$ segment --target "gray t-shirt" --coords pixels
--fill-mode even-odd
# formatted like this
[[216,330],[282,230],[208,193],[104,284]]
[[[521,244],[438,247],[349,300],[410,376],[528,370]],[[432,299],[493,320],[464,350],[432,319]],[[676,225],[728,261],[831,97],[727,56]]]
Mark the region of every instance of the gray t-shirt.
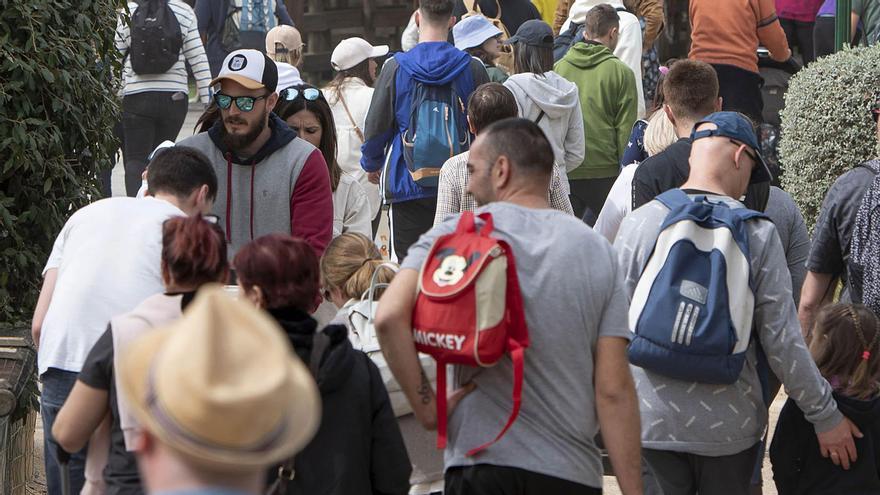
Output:
[[792,292],[796,307],[799,303],[801,290],[806,274],[806,261],[810,248],[810,240],[803,216],[796,204],[789,194],[773,185],[770,189],[768,204],[765,213],[775,224],[782,244],[792,281]]
[[[756,367],[757,363],[755,340],[751,340],[743,369],[737,381],[730,385],[723,385],[683,381],[631,366],[641,406],[642,444],[644,448],[691,453],[706,456],[725,456],[742,452],[759,442],[767,424],[768,416]],[[774,223],[764,220],[754,220],[747,223],[755,301],[753,320],[772,372],[783,382],[786,391],[819,433],[835,427],[842,418],[832,397],[831,387],[818,371],[803,340],[791,291],[791,281],[782,247]],[[614,244],[625,279],[627,296],[631,297],[655,244],[669,209],[656,199],[625,217]],[[741,207],[741,203],[727,197],[711,195],[710,199]]]
[[[593,381],[594,354],[598,337],[631,338],[626,322],[628,304],[615,254],[607,241],[576,218],[555,210],[531,209],[507,203],[493,203],[476,211],[492,213],[495,227],[493,237],[509,241],[514,253],[523,297],[531,344],[526,350],[522,407],[519,417],[504,437],[474,459],[464,456],[468,450],[492,439],[502,428],[512,409],[512,364],[506,356],[494,367],[480,369],[456,366],[456,383],[472,380],[477,386],[475,391],[464,398],[449,419],[446,468],[482,464],[514,467],[596,487],[602,487],[602,469],[599,451],[593,440],[598,430]],[[401,268],[419,270],[434,240],[455,230],[458,217],[452,217],[424,235],[411,248]]]

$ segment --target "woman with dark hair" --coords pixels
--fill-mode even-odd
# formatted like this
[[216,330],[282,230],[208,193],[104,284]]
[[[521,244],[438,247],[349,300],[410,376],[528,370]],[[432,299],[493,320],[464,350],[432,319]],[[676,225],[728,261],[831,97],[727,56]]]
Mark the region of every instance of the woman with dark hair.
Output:
[[337,153],[337,135],[333,114],[327,101],[320,90],[310,85],[302,84],[281,90],[279,100],[274,112],[288,124],[299,136],[320,150],[329,168],[334,207],[333,238],[348,231],[370,235],[372,217],[366,193],[356,179],[349,174],[343,173],[336,159]]
[[[323,403],[321,425],[313,440],[284,467],[296,473],[283,492],[289,494],[311,494],[316,493],[338,495],[375,493],[404,495],[409,491],[410,462],[379,370],[366,354],[352,348],[345,325],[331,325],[319,331],[317,322],[308,315],[320,302],[320,274],[317,256],[304,240],[281,234],[271,234],[256,239],[239,250],[233,262],[244,297],[269,313],[279,324],[291,342],[296,353],[311,368],[320,391]],[[278,466],[269,469],[269,484],[278,477]]]
[[513,37],[508,40],[514,50],[514,74],[504,84],[515,96],[521,117],[534,121],[544,132],[553,148],[557,173],[564,187],[564,193],[569,194],[567,173],[581,165],[584,158],[585,142],[582,112],[577,86],[553,71],[553,35],[549,24],[539,20],[529,20],[524,23]]
[[332,111],[337,131],[337,160],[341,169],[356,179],[366,192],[369,203],[370,219],[377,219],[381,204],[378,185],[378,174],[374,174],[375,180],[371,181],[367,173],[360,167],[361,147],[364,143],[364,131],[366,118],[372,98],[378,64],[377,58],[388,54],[388,46],[373,46],[362,38],[349,38],[341,41],[334,50],[331,57],[331,64],[336,71],[336,75],[323,91]]
[[[76,452],[90,442],[86,466],[87,489],[91,490],[101,485],[101,471],[107,494],[140,494],[146,491],[142,488],[134,453],[134,442],[139,426],[123,397],[119,397],[116,377],[117,357],[123,355],[129,343],[158,327],[178,319],[203,284],[223,282],[228,274],[227,248],[224,233],[216,224],[199,216],[170,218],[162,226],[161,270],[166,292],[149,297],[129,313],[113,318],[105,332],[90,351],[69,397],[59,412],[52,429],[53,436],[66,452]],[[102,421],[109,413],[109,436],[103,429],[107,427]],[[104,442],[96,442],[95,438],[103,438]]]

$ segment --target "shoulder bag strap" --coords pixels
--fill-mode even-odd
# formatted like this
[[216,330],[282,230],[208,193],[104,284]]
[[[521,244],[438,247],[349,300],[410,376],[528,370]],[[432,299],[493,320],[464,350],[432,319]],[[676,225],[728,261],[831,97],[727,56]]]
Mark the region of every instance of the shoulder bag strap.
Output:
[[337,95],[339,100],[342,104],[345,111],[350,122],[354,128],[356,133],[363,144],[365,141],[365,137],[362,131],[354,119],[344,98],[341,89],[337,88]]
[[[288,485],[295,477],[295,456],[293,456],[278,467],[278,472],[277,477],[267,490],[265,495],[286,495]],[[316,331],[313,337],[311,354],[309,360],[309,371],[316,380],[321,360],[326,350],[330,343],[330,337],[326,335],[323,331]]]
[[467,11],[467,15],[471,15],[481,13],[477,0],[463,0],[463,3]]

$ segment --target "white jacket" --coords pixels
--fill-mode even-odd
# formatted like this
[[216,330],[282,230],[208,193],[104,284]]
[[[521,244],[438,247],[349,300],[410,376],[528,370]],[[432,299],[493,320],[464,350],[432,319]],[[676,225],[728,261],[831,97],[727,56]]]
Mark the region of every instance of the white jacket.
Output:
[[[582,164],[585,153],[585,138],[582,111],[579,96],[578,87],[553,71],[549,71],[541,75],[530,73],[514,74],[504,84],[515,95],[520,117],[533,121],[538,121],[538,126],[542,129],[553,147],[555,164],[564,188],[568,193],[567,172],[575,169]],[[542,111],[545,115],[538,120]]]
[[370,216],[370,208],[366,194],[360,184],[349,174],[343,172],[336,190],[333,194],[333,206],[334,210],[333,219],[333,239],[345,232],[361,233],[370,238],[372,237],[372,229],[371,222],[374,216]]
[[360,166],[362,140],[358,134],[357,129],[364,133],[366,116],[368,112],[374,90],[359,78],[352,77],[345,80],[340,87],[340,92],[351,114],[351,118],[334,90],[329,88],[324,88],[323,92],[331,108],[337,132],[337,162],[343,171],[357,180],[366,194],[369,205],[369,218],[370,222],[377,215],[381,205],[378,185],[369,182],[366,173]]
[[638,100],[638,118],[645,118],[646,112],[642,72],[642,30],[638,19],[635,15],[619,9],[625,8],[621,0],[575,0],[569,12],[569,17],[561,29],[561,33],[567,30],[571,22],[583,24],[587,11],[600,4],[608,4],[618,9],[619,25],[619,42],[613,54],[630,68],[636,76]]

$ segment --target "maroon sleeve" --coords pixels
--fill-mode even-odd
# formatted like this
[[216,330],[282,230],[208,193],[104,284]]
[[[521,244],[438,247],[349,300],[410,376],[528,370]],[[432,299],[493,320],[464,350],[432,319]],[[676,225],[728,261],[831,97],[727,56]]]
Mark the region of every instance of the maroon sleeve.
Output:
[[333,223],[333,203],[328,168],[321,152],[316,149],[306,160],[305,164],[296,182],[290,202],[291,230],[292,235],[303,239],[309,243],[316,253],[320,257],[331,240]]

